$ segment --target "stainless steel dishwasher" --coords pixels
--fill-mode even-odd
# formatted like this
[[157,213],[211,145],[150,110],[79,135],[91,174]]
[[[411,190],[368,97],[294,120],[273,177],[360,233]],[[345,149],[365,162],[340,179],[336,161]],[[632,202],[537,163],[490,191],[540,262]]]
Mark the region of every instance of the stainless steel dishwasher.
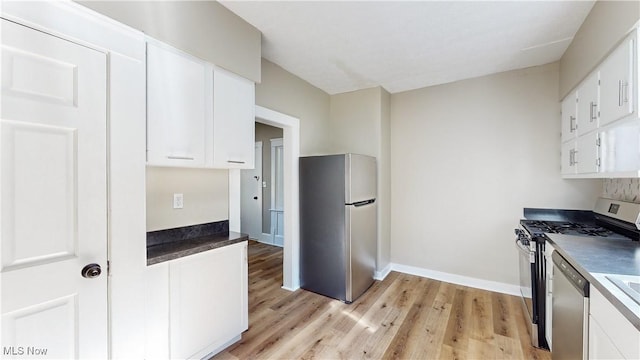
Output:
[[552,255],[554,267],[554,272],[552,302],[552,341],[553,345],[552,356],[553,360],[572,359],[588,359],[588,324],[589,302],[589,284],[585,278],[578,273],[556,250]]

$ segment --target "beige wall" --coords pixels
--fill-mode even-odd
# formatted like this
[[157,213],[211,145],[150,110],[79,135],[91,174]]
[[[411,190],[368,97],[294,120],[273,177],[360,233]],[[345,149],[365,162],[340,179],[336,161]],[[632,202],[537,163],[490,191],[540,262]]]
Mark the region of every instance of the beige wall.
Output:
[[330,125],[332,153],[357,153],[377,157],[378,173],[378,241],[377,268],[380,272],[389,264],[390,258],[390,157],[390,96],[388,92],[380,87],[332,95],[330,103]]
[[217,2],[213,1],[76,1],[83,5],[141,31],[150,36],[256,82],[261,81],[261,33],[255,28]]
[[271,171],[271,146],[270,139],[283,138],[283,129],[259,123],[255,123],[255,141],[262,141],[262,181],[267,182],[267,187],[262,187],[262,233],[270,234],[271,216],[269,209],[271,208],[271,190],[272,186]]
[[[146,189],[147,231],[152,231],[212,222],[228,220],[228,170],[151,167],[147,167],[146,174]],[[182,193],[184,197],[184,209],[173,209],[173,193]]]
[[560,98],[562,98],[584,78],[624,36],[640,18],[640,1],[597,1],[560,61]]
[[560,110],[558,100],[559,69],[557,62],[549,65],[513,71],[391,95],[391,261],[396,263],[465,276],[512,284],[518,284],[518,267],[513,230],[522,215],[523,207],[541,207],[591,209],[602,190],[602,180],[562,180],[560,174]]
[[300,148],[301,156],[324,154],[329,152],[331,135],[328,128],[329,112],[329,95],[324,92],[267,60],[262,59],[262,83],[256,85],[256,104],[300,119]]

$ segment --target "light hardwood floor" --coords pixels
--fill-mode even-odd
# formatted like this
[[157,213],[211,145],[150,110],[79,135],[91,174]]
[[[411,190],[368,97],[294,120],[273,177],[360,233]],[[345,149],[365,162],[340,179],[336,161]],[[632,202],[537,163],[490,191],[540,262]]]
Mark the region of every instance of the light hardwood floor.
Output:
[[550,352],[532,348],[519,297],[476,289],[395,272],[390,273],[384,281],[378,281],[360,298],[350,305],[301,289],[291,292],[282,289],[282,249],[250,241],[249,248],[249,329],[242,335],[243,339],[212,359],[551,359]]

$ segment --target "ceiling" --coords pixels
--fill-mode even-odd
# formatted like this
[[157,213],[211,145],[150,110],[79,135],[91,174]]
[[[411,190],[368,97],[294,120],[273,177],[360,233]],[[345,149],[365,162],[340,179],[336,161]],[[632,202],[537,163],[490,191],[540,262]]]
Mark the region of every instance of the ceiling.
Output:
[[358,1],[352,2],[328,1],[221,1],[223,5],[257,28],[262,32],[262,56],[328,93],[333,94],[380,86],[393,93],[516,69],[545,64],[559,60],[592,7],[595,1],[507,1],[499,2],[477,1]]

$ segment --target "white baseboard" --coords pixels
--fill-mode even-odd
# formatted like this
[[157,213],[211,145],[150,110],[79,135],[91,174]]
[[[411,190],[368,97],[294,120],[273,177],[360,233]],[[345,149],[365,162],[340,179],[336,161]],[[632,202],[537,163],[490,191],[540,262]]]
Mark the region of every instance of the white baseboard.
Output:
[[520,296],[520,290],[519,286],[510,284],[481,279],[443,272],[400,264],[392,263],[391,266],[391,270],[413,275],[424,277],[437,280],[460,285],[487,290],[511,295]]
[[208,359],[221,352],[233,344],[241,340],[241,334],[238,335],[223,343],[222,344],[214,345],[203,350],[199,352],[191,358],[196,359],[204,359],[204,358]]
[[285,287],[287,286],[282,286],[281,288],[288,291],[293,292],[297,290],[298,288],[299,290],[299,287],[295,288]]
[[388,274],[392,271],[392,265],[390,262],[385,268],[380,271],[375,271],[374,278],[375,280],[379,280],[381,281],[385,279]]

